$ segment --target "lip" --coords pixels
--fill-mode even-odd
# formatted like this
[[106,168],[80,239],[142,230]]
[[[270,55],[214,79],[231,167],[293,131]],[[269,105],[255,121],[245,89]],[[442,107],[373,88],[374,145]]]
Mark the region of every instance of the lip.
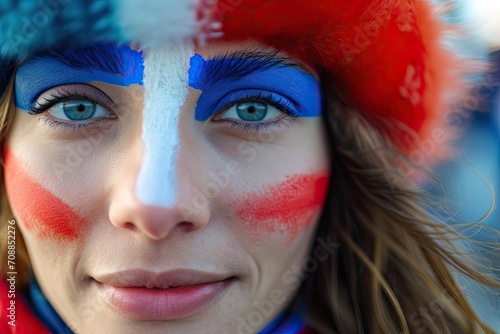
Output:
[[222,295],[234,281],[236,277],[226,275],[189,270],[179,270],[157,273],[141,269],[121,271],[97,276],[93,278],[97,283],[99,294],[106,303],[122,316],[136,320],[176,320],[189,317],[202,311]]

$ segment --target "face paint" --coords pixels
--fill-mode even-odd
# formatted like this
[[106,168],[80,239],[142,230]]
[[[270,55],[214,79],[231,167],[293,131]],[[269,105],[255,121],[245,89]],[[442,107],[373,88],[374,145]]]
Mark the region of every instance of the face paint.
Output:
[[199,55],[194,55],[194,46],[190,44],[180,48],[170,49],[151,49],[143,59],[143,54],[125,46],[118,48],[106,45],[99,45],[88,48],[40,55],[27,61],[19,68],[16,78],[16,100],[19,107],[26,109],[35,102],[39,95],[48,89],[67,84],[100,81],[116,85],[144,84],[144,104],[142,129],[143,155],[135,189],[138,200],[147,205],[170,207],[175,203],[177,196],[176,166],[179,143],[179,113],[186,100],[189,86],[203,91],[195,109],[195,120],[206,121],[215,113],[236,101],[256,99],[263,94],[276,105],[287,104],[289,113],[299,117],[315,117],[321,115],[321,104],[319,83],[313,76],[283,62],[283,58],[257,56],[217,59],[206,61]]
[[320,173],[308,175],[296,175],[288,177],[286,181],[273,185],[265,186],[261,191],[246,193],[233,203],[233,206],[237,208],[237,215],[240,219],[248,224],[250,228],[259,231],[263,231],[269,233],[278,233],[281,231],[285,231],[291,234],[292,238],[296,236],[298,232],[309,226],[313,222],[313,218],[323,206],[328,188],[328,177],[326,173]]
[[189,86],[202,91],[195,110],[195,119],[199,121],[205,121],[221,109],[238,101],[247,100],[258,100],[260,96],[264,94],[270,98],[272,102],[278,105],[285,103],[290,107],[290,113],[298,117],[316,117],[321,115],[321,94],[318,80],[313,76],[272,57],[268,59],[262,56],[254,58],[229,58],[215,59],[206,61],[199,55],[195,55],[191,60],[191,66],[189,74]]
[[10,203],[17,211],[22,222],[27,230],[35,232],[42,238],[46,238],[50,237],[68,241],[78,238],[78,231],[87,224],[85,220],[79,216],[66,204],[35,181],[24,171],[22,166],[10,150],[6,149],[4,153],[6,189]]
[[177,193],[176,166],[179,143],[179,131],[178,127],[180,112],[185,102],[188,92],[188,78],[189,62],[194,52],[194,44],[187,44],[181,47],[169,49],[154,49],[146,53],[144,63],[145,68],[144,75],[144,104],[142,134],[142,139],[144,147],[143,157],[136,185],[136,196],[143,204],[170,207],[177,201]]
[[110,45],[98,45],[87,48],[71,50],[64,52],[54,52],[42,54],[28,60],[22,64],[16,72],[15,87],[15,93],[16,106],[27,111],[30,107],[42,93],[52,88],[63,85],[79,83],[100,82],[122,86],[128,86],[132,84],[142,84],[143,72],[143,64],[142,53],[131,49],[127,46],[117,47]]

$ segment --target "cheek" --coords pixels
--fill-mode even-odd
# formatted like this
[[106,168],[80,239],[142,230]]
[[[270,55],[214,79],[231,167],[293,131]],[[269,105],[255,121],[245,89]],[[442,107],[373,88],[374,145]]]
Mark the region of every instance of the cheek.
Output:
[[9,201],[12,207],[17,213],[20,219],[27,230],[34,233],[42,239],[51,238],[67,241],[72,241],[78,238],[80,229],[86,225],[86,221],[75,213],[69,206],[53,195],[32,179],[30,175],[24,171],[21,165],[15,156],[9,150],[5,150],[4,155],[5,177],[6,189]]
[[247,225],[249,229],[259,232],[275,233],[288,232],[292,239],[296,237],[298,233],[308,227],[313,223],[314,219],[323,207],[326,196],[329,178],[327,173],[312,174],[288,176],[286,181],[273,185],[264,186],[260,191],[244,194],[232,204],[236,209],[237,216]]

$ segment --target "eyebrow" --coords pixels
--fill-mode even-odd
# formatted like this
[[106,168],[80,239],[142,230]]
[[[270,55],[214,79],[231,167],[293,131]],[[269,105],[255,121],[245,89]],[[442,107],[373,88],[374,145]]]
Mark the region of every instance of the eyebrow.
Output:
[[111,44],[97,44],[91,46],[80,48],[64,50],[49,51],[40,53],[29,59],[51,59],[59,62],[64,65],[74,69],[92,71],[100,71],[121,76],[127,76],[140,70],[142,71],[143,63],[142,52],[137,51],[130,49],[127,45],[118,46]]
[[[204,60],[197,54],[191,60],[192,64],[198,55],[204,64],[199,64],[196,76],[196,85],[211,85],[223,81],[234,81],[242,78],[250,74],[259,72],[274,68],[291,67],[299,69],[307,73],[312,74],[307,67],[281,54],[279,50],[267,51],[260,49],[248,49],[244,50],[222,53],[208,60]],[[139,72],[143,73],[143,53],[131,49],[127,46],[118,46],[107,43],[101,43],[86,47],[74,49],[50,51],[37,54],[30,59],[51,59],[76,70],[100,71],[121,76],[129,76]]]
[[190,74],[190,80],[195,79],[190,83],[199,86],[209,86],[221,82],[235,81],[251,74],[277,68],[294,67],[311,75],[311,71],[301,64],[283,55],[278,51],[245,50],[220,54],[208,60],[204,60],[200,57],[198,58],[192,57],[191,68],[197,67],[197,72],[193,79]]

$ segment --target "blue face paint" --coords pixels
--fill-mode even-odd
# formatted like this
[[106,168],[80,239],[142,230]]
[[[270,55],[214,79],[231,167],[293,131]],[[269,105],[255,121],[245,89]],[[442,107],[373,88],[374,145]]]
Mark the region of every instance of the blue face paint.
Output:
[[122,86],[128,86],[132,84],[142,84],[144,70],[142,53],[131,49],[127,46],[118,47],[111,45],[97,45],[91,47],[60,52],[50,52],[41,54],[27,60],[17,70],[15,81],[15,95],[16,105],[27,111],[42,93],[52,88],[63,85],[80,83],[99,82]]
[[312,75],[304,72],[297,68],[272,59],[257,58],[228,58],[205,60],[198,54],[191,58],[189,74],[189,86],[202,91],[195,110],[195,119],[199,121],[206,121],[221,109],[238,101],[264,96],[272,102],[286,103],[290,113],[298,117],[316,117],[321,115],[321,94],[318,80]]

